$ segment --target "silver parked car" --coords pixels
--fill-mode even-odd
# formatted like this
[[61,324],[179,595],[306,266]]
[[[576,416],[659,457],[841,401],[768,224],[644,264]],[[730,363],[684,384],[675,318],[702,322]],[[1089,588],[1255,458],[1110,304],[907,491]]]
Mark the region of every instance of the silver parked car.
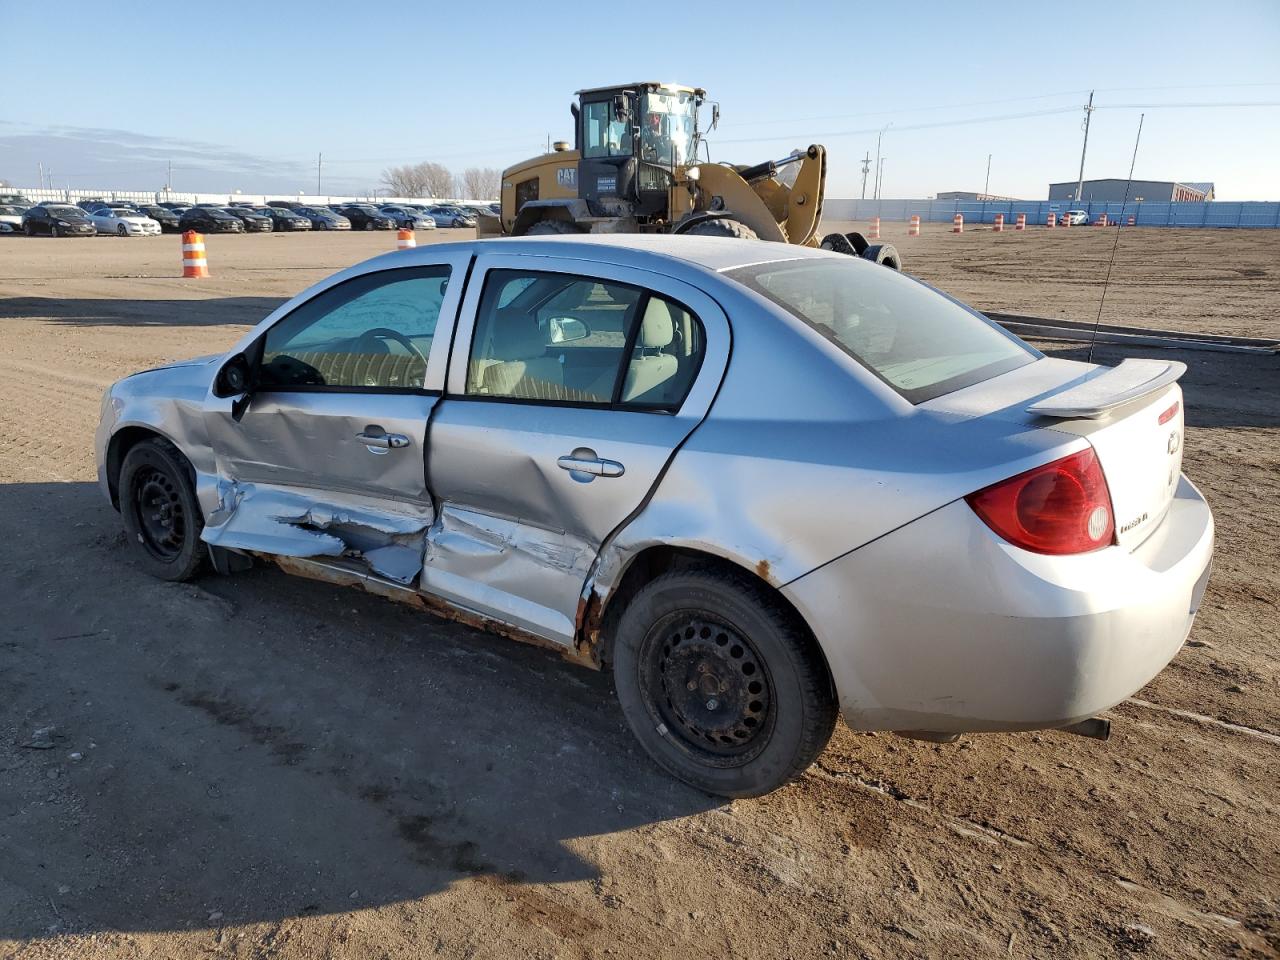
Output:
[[611,668],[625,717],[650,755],[680,778],[718,795],[759,795],[798,775],[822,750],[840,713],[851,727],[945,740],[958,732],[1077,728],[1142,687],[1180,650],[1206,585],[1213,543],[1211,511],[1181,470],[1183,416],[1176,361],[1127,361],[1114,369],[1044,356],[971,310],[909,277],[850,256],[750,240],[618,235],[473,241],[398,251],[350,268],[306,290],[270,314],[229,352],[131,375],[108,389],[96,441],[100,480],[144,569],[171,581],[268,560],[291,572],[349,584],[551,648],[586,665]]

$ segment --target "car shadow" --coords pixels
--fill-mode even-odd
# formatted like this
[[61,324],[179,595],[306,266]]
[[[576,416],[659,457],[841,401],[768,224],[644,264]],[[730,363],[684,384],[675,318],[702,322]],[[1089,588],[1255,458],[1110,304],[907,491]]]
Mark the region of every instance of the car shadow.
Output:
[[0,297],[0,322],[7,319],[37,319],[71,325],[125,327],[255,325],[288,298],[269,297],[217,297],[205,299],[133,299],[26,297]]
[[[1098,344],[1093,353],[1093,362],[1113,366],[1130,357],[1145,357],[1178,360],[1187,364],[1187,371],[1179,382],[1184,393],[1187,427],[1247,427],[1270,428],[1280,427],[1280,354],[1264,354],[1177,350]],[[1033,345],[1050,356],[1083,361],[1089,358],[1089,344],[1064,344],[1033,341]]]
[[608,677],[563,662],[551,653],[471,630],[354,590],[292,578],[270,567],[178,585],[151,580],[135,566],[116,515],[89,483],[30,483],[0,487],[0,594],[7,599],[0,633],[0,940],[74,932],[171,930],[337,912],[416,899],[473,877],[518,896],[525,883],[595,879],[598,868],[573,850],[576,839],[638,828],[714,808],[723,802],[673,781],[642,754],[613,699]]

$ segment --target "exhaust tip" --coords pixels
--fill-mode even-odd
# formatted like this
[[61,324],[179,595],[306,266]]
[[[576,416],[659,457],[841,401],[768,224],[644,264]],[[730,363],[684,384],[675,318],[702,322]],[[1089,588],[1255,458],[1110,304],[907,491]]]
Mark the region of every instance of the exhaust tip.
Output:
[[1071,725],[1059,728],[1060,731],[1103,741],[1107,741],[1110,737],[1111,727],[1110,720],[1098,717],[1083,720]]

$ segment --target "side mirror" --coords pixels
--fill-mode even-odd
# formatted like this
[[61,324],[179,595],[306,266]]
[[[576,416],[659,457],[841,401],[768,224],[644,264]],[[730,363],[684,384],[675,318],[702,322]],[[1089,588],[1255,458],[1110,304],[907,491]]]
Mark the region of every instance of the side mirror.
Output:
[[720,106],[718,102],[712,104],[712,113],[709,131],[716,129],[720,118]]
[[560,344],[584,339],[590,335],[590,330],[584,322],[576,318],[570,317],[558,317],[549,319],[549,325],[551,337],[551,344]]
[[213,394],[221,398],[242,396],[252,389],[253,369],[251,363],[245,354],[240,353],[226,361],[214,381]]
[[614,120],[619,123],[626,123],[630,116],[630,110],[628,98],[625,94],[614,94],[612,102],[612,107]]

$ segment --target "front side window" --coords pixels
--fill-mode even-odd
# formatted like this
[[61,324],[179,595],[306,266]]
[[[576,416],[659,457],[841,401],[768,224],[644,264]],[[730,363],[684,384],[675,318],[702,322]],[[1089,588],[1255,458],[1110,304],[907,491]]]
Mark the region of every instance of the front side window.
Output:
[[729,271],[727,275],[776,303],[835,344],[912,403],[920,403],[1033,362],[1039,355],[988,321],[919,282],[890,269],[879,268],[860,260],[821,259],[753,265]]
[[641,288],[567,274],[498,270],[487,274],[468,366],[467,395],[480,397],[663,410],[677,410],[698,371],[704,350],[702,325],[690,312],[674,302]]
[[384,271],[352,279],[304,303],[266,332],[258,382],[265,388],[327,387],[381,389],[423,389],[426,367],[450,273],[446,265]]
[[642,102],[641,147],[641,158],[665,165],[680,165],[690,162],[694,149],[695,114],[696,104],[694,96],[690,92],[650,91],[645,94]]
[[583,104],[584,157],[591,158],[621,156],[629,156],[632,152],[629,130],[626,122],[619,121],[614,118],[612,100],[595,101]]

